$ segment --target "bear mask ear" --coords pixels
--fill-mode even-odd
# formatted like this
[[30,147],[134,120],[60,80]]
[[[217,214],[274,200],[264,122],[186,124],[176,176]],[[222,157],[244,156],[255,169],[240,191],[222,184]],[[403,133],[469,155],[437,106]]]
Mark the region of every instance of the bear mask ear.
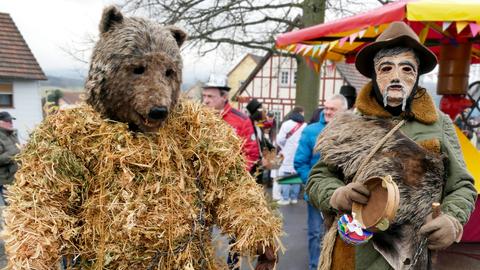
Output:
[[104,9],[103,12],[99,27],[100,29],[100,33],[104,33],[108,31],[116,24],[121,24],[123,21],[123,16],[119,9],[118,9],[114,6],[109,6]]
[[175,26],[166,26],[167,30],[171,32],[176,41],[178,46],[181,47],[182,43],[183,44],[187,37],[187,34],[181,29]]

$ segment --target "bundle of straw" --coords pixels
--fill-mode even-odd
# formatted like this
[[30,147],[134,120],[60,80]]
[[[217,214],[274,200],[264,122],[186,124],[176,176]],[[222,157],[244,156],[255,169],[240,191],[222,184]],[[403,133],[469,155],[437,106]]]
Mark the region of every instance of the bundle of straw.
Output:
[[241,152],[241,142],[230,127],[211,111],[193,102],[181,101],[158,132],[153,134],[134,133],[128,130],[127,124],[105,120],[88,105],[62,111],[48,117],[35,131],[18,158],[22,168],[17,172],[15,184],[8,188],[8,206],[5,212],[6,227],[4,236],[10,269],[55,269],[61,257],[67,258],[71,269],[216,269],[224,267],[215,257],[211,241],[211,229],[214,224],[224,233],[236,239],[231,248],[245,256],[255,256],[258,244],[276,246],[281,230],[281,219],[267,205],[262,189],[248,173]]

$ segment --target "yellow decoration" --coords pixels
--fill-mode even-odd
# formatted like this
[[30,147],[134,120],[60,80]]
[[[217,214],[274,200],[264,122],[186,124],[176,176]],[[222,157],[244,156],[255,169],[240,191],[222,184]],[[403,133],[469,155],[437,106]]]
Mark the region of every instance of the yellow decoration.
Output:
[[460,33],[468,24],[468,22],[467,22],[461,21],[463,22],[456,22],[456,25],[457,33]]
[[419,34],[419,39],[422,44],[424,44],[428,35],[429,27],[427,24],[421,31]]
[[477,190],[477,192],[480,191],[480,153],[462,132],[457,126],[456,129],[457,136],[459,140],[461,148],[467,168],[470,173],[473,177],[475,181],[475,187]]

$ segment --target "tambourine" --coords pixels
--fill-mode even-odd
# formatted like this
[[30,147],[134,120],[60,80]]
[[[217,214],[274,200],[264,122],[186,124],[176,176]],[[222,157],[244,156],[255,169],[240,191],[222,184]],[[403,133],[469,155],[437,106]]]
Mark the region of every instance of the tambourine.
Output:
[[352,205],[352,216],[361,224],[362,228],[372,232],[387,230],[394,219],[399,206],[400,196],[399,190],[397,184],[393,181],[392,176],[388,175],[384,177],[374,177],[362,182],[370,192],[369,202],[365,205],[354,203]]

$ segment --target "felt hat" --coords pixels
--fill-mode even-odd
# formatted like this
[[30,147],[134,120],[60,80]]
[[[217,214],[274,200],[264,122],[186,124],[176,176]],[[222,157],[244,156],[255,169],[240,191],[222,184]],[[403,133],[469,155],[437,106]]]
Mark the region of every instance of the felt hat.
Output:
[[8,113],[9,112],[3,111],[1,112],[0,113],[0,121],[9,121],[17,119],[13,117]]
[[216,74],[211,74],[209,77],[209,81],[202,87],[203,89],[212,88],[217,88],[221,90],[229,91],[232,88],[228,87],[227,80],[226,76],[224,76]]
[[384,48],[403,47],[412,48],[415,52],[419,59],[419,74],[427,73],[434,69],[437,63],[437,59],[434,53],[420,43],[419,39],[415,32],[404,22],[400,21],[396,22],[392,22],[377,38],[374,42],[366,46],[359,51],[356,56],[355,65],[359,72],[366,77],[371,78],[374,71],[374,65],[373,60],[377,52]]
[[251,115],[253,115],[262,105],[262,103],[258,101],[258,100],[254,98],[246,105],[246,108],[250,114]]

